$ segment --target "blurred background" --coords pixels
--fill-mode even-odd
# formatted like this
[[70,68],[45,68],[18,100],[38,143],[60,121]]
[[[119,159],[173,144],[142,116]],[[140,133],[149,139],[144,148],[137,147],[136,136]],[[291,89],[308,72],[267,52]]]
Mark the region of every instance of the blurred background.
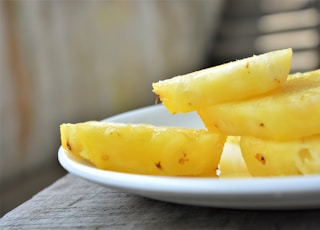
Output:
[[0,48],[1,78],[0,171],[0,194],[1,216],[23,202],[42,189],[66,173],[57,162],[57,151],[60,145],[59,125],[64,122],[79,122],[89,120],[99,120],[126,111],[154,104],[155,97],[151,91],[152,82],[276,49],[292,47],[294,51],[292,66],[292,72],[313,70],[319,68],[320,44],[319,29],[320,25],[319,0],[188,0],[158,1],[138,0],[134,1],[126,0],[75,1],[69,0],[1,0],[0,5]]

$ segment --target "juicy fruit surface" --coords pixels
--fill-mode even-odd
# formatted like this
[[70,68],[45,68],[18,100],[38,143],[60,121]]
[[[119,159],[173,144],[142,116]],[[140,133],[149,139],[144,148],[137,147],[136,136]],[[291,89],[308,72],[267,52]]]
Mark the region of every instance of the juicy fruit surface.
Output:
[[181,128],[165,127],[157,127],[149,125],[140,125],[113,123],[97,122],[85,122],[76,124],[61,124],[61,130],[62,146],[67,151],[72,154],[78,155],[94,164],[97,168],[130,173],[156,175],[185,176],[215,176],[218,165],[225,141],[225,137],[219,134],[207,132],[206,130],[197,130]]
[[81,157],[81,155],[80,154],[83,149],[78,133],[77,134],[76,129],[73,124],[64,124],[60,126],[60,131],[61,141],[62,147],[70,152],[71,152],[77,157]]
[[243,136],[254,136],[261,139],[284,140],[290,140],[320,133],[320,70],[310,72],[291,75],[286,83],[278,89],[267,93],[262,96],[243,101],[223,104],[213,106],[199,110],[198,113],[208,129],[212,131],[220,131],[226,135]]
[[179,76],[152,84],[153,92],[159,96],[161,101],[171,113],[186,112],[193,111],[200,108],[219,103],[231,101],[237,101],[261,94],[276,88],[286,81],[290,68],[292,53],[292,49],[284,49],[263,54],[239,60],[218,66]]
[[252,176],[277,176],[300,175],[320,174],[320,134],[295,140],[282,142],[278,141],[263,140],[252,137],[242,137],[240,143],[242,154],[248,169]]
[[225,145],[224,148],[219,164],[219,177],[222,178],[228,178],[251,177],[251,175],[248,170],[246,164],[243,159],[240,147],[239,148],[240,137],[237,137],[229,136]]

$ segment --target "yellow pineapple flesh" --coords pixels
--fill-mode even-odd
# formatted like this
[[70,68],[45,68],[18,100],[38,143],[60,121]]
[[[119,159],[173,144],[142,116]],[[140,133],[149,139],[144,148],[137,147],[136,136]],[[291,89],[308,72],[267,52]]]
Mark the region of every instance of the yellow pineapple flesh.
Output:
[[305,73],[299,73],[289,76],[288,81],[279,88],[264,95],[239,102],[235,102],[216,105],[200,109],[198,112],[202,120],[210,131],[218,131],[226,135],[239,136],[254,136],[261,139],[282,140],[291,140],[315,134],[320,133],[320,69]]
[[320,134],[289,141],[284,141],[264,140],[253,137],[241,137],[240,144],[243,158],[251,175],[256,177],[275,176],[286,176],[303,175],[320,174]]
[[195,110],[215,104],[232,101],[237,101],[258,95],[279,87],[282,83],[286,81],[290,68],[292,56],[292,49],[283,49],[239,60],[210,68],[205,69],[184,75],[178,76],[162,81],[157,82],[152,84],[154,93],[157,94],[164,105],[172,114],[180,112],[183,113]]
[[219,165],[219,169],[218,173],[220,178],[228,178],[251,177],[251,175],[248,170],[245,162],[243,158],[239,144],[240,144],[240,137],[228,136],[220,160]]
[[94,164],[97,168],[115,171],[139,174],[175,176],[215,176],[217,168],[223,148],[226,137],[216,133],[212,133],[205,130],[197,130],[185,128],[163,127],[141,124],[128,124],[90,121],[88,122],[73,124],[61,124],[61,132],[62,146],[68,152],[80,156]]
[[61,144],[63,148],[69,152],[72,152],[73,155],[77,157],[82,157],[81,154],[83,147],[79,138],[79,136],[76,129],[74,125],[67,123],[69,124],[64,124],[60,125],[60,132]]

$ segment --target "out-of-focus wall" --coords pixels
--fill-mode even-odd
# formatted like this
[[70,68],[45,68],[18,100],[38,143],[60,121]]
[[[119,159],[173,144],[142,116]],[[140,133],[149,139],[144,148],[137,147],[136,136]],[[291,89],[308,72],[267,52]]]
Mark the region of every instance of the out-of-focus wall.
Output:
[[151,91],[151,82],[189,72],[201,68],[208,43],[214,32],[218,21],[221,4],[221,0],[167,1],[68,1],[42,0],[21,1],[1,1],[0,10],[1,40],[0,44],[1,78],[1,158],[0,163],[1,181],[6,181],[23,174],[32,169],[43,167],[49,162],[56,162],[58,148],[60,144],[59,135],[59,125],[64,122],[76,122],[94,119],[101,119],[120,112],[152,104],[155,98]]
[[216,65],[242,58],[275,50],[292,47],[293,51],[293,55],[291,65],[291,73],[310,71],[320,68],[320,0],[269,0],[224,0],[224,5],[217,33],[212,37],[214,46],[208,49],[209,54],[207,60],[208,66]]

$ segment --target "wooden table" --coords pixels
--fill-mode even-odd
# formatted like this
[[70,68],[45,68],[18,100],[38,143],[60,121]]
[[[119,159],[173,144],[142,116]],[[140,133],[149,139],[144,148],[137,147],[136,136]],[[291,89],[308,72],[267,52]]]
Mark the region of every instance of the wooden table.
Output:
[[68,174],[57,181],[36,195],[31,199],[5,215],[0,221],[0,229],[73,229],[77,228],[92,229],[208,229],[286,229],[290,230],[299,229],[320,229],[320,209],[310,210],[292,210],[274,211],[240,210],[187,206],[157,201],[110,189],[105,187],[85,180],[74,175]]

